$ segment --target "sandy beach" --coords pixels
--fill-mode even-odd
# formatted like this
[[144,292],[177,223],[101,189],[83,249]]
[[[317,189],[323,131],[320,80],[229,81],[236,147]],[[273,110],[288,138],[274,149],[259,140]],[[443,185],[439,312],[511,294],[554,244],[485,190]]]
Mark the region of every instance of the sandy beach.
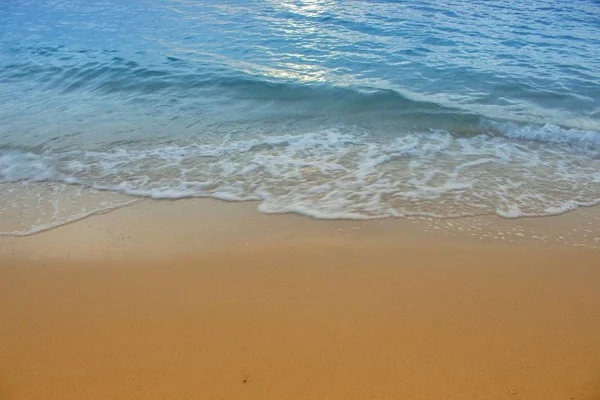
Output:
[[[422,227],[427,223],[402,220],[359,222],[318,221],[298,216],[270,216],[257,213],[252,204],[230,204],[205,199],[176,202],[145,202],[28,237],[4,237],[0,239],[0,399],[535,399],[600,399],[600,250],[528,239],[523,242],[492,241]],[[579,224],[577,212],[563,217],[514,221],[496,220],[506,232],[524,224],[562,231],[567,224]]]
[[600,43],[600,0],[558,1],[289,0],[247,1],[0,0],[0,400],[600,400]]

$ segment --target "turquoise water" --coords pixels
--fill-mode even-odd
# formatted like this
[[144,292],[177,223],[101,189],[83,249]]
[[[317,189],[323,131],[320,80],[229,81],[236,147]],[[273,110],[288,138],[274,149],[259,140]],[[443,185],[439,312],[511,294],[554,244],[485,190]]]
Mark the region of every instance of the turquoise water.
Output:
[[[443,218],[494,213],[506,217],[556,214],[600,202],[600,2],[589,0],[564,3],[552,0],[512,1],[378,1],[282,0],[278,1],[104,0],[11,0],[0,2],[0,185],[4,186],[0,213],[20,207],[24,195],[15,186],[29,185],[30,208],[42,202],[55,204],[57,219],[47,218],[44,227],[69,221],[69,212],[56,209],[58,188],[108,191],[150,198],[212,197],[230,200],[259,200],[262,212],[296,212],[319,218],[377,218],[419,215]],[[89,208],[93,212],[121,204],[111,202]]]

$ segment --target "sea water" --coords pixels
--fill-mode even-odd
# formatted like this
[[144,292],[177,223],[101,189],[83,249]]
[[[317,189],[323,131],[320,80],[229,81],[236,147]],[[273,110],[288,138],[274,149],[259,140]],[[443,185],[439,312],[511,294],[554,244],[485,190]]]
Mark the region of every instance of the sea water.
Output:
[[508,217],[553,215],[600,202],[600,2],[593,0],[567,2],[554,0],[510,1],[506,0],[366,1],[302,0],[221,1],[197,0],[7,0],[0,2],[0,221],[1,234],[29,234],[148,197],[158,199],[209,197],[233,201],[257,200],[262,213],[294,212],[325,219],[365,219],[414,216],[441,218],[493,214]]

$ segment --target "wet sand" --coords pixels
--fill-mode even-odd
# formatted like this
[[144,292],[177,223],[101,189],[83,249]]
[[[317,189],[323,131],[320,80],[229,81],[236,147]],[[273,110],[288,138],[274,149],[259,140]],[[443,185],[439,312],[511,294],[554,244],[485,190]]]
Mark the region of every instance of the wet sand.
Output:
[[[300,217],[259,215],[250,205],[203,202],[203,209],[192,202],[147,202],[26,238],[0,237],[0,399],[474,399],[600,399],[600,250],[532,241],[504,243],[443,234],[406,222],[323,222]],[[575,221],[577,214],[561,218],[523,223],[563,227]]]

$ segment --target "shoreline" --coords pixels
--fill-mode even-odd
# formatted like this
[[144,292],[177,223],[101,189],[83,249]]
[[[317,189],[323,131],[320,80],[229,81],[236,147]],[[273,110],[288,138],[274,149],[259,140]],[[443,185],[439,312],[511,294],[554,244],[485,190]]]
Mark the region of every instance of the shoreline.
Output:
[[[147,201],[29,237],[0,237],[0,378],[0,398],[7,399],[259,399],[467,399],[600,400],[600,249],[572,246],[568,234],[597,210],[529,221],[482,219],[467,221],[415,221],[320,221],[298,216],[258,214],[253,204],[236,204],[207,200]],[[565,240],[536,240],[531,231],[563,236]],[[482,236],[502,231],[506,239]]]
[[[398,231],[406,231],[407,227],[416,225],[416,231],[432,232],[438,229],[445,232],[444,240],[456,236],[469,236],[495,240],[520,243],[529,238],[548,243],[600,248],[600,205],[581,206],[575,209],[555,214],[509,218],[493,213],[459,217],[402,216],[367,219],[321,218],[296,212],[286,212],[264,213],[260,211],[264,204],[261,200],[251,201],[231,201],[208,197],[194,197],[178,199],[156,199],[133,196],[118,192],[86,188],[82,186],[65,184],[51,185],[42,184],[24,185],[14,183],[7,186],[7,195],[0,198],[6,202],[4,208],[0,207],[0,238],[23,237],[32,237],[76,223],[116,212],[120,217],[128,220],[128,224],[142,225],[139,214],[144,213],[153,219],[152,210],[158,210],[163,221],[173,222],[173,217],[181,217],[181,213],[172,212],[169,208],[181,208],[198,220],[203,220],[207,215],[206,210],[214,211],[225,217],[231,210],[238,215],[240,209],[255,215],[251,223],[267,218],[271,221],[286,220],[293,224],[307,225],[306,220],[317,221],[312,224],[339,224],[343,230],[349,224],[375,231],[374,226],[384,225],[387,233],[393,234]],[[122,228],[118,222],[108,218],[108,223],[114,225],[115,229]],[[134,207],[133,216],[120,210]],[[46,197],[51,197],[49,191],[53,191],[54,201],[49,201]],[[13,200],[23,197],[22,204]],[[180,221],[175,220],[176,224],[182,225]]]
[[[0,236],[0,258],[32,259],[75,259],[79,260],[152,258],[203,252],[227,248],[298,239],[345,239],[349,238],[408,241],[442,243],[459,243],[477,246],[509,246],[579,248],[600,249],[600,206],[581,208],[562,215],[508,219],[493,215],[446,219],[438,219],[415,217],[366,220],[323,220],[296,214],[263,214],[256,209],[259,202],[233,202],[204,198],[161,200],[144,199],[109,211],[95,214],[31,235],[17,236],[10,235]],[[163,230],[169,231],[169,235],[162,235]]]

